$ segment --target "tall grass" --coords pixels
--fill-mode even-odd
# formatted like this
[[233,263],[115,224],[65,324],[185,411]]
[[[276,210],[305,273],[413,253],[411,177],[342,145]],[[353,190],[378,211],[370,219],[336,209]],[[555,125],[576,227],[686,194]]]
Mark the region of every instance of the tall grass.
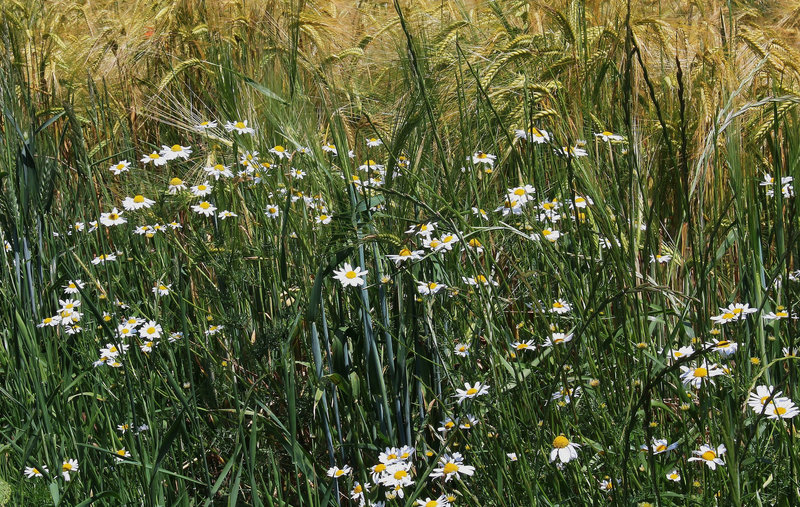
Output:
[[[355,505],[354,484],[374,484],[370,471],[386,447],[412,446],[413,482],[387,501],[388,487],[373,485],[365,498],[397,506],[449,494],[454,505],[531,505],[603,503],[793,505],[799,496],[794,419],[772,420],[747,406],[748,394],[762,384],[798,401],[795,331],[797,201],[776,183],[799,170],[797,71],[793,21],[732,3],[710,5],[699,13],[685,5],[498,2],[437,4],[365,3],[357,11],[337,2],[220,5],[186,0],[148,5],[105,2],[92,13],[68,3],[13,2],[3,7],[0,225],[5,243],[0,308],[0,502],[12,505],[104,504]],[[237,217],[204,217],[191,210],[201,199],[166,189],[173,178],[215,186],[207,201]],[[156,348],[143,352],[144,337],[121,337],[116,327],[130,316],[156,321],[164,330]],[[156,201],[151,208],[124,212],[127,224],[95,227],[90,223],[137,193]],[[214,180],[202,168],[219,164],[244,170],[239,158],[254,151],[269,164],[250,175]],[[40,324],[71,298],[81,301],[80,333]],[[681,381],[681,368],[706,360],[727,370],[697,390]],[[445,481],[432,476],[440,458],[458,451],[476,474]],[[434,253],[409,227],[436,221],[435,237],[455,236],[454,250]],[[175,144],[192,147],[192,155],[157,167],[137,162],[144,155]],[[518,215],[501,213],[508,189],[530,184],[537,193]],[[577,459],[558,467],[550,458],[555,438],[562,434],[580,446]],[[345,288],[333,275],[345,262],[369,271],[365,286]],[[720,308],[741,301],[758,311],[721,326],[710,321]],[[728,448],[716,471],[689,459],[703,444]],[[94,364],[102,347],[130,345],[116,367]],[[489,393],[457,404],[454,396],[468,381],[488,384]],[[516,138],[515,129],[548,130],[551,139],[542,145]],[[404,247],[425,252],[422,259],[397,265],[388,258]],[[678,445],[670,454],[640,451],[656,437]],[[247,119],[254,135],[226,132],[223,123]],[[735,355],[724,357],[711,344],[723,339],[739,345]],[[86,285],[68,299],[61,287],[78,278]],[[66,458],[80,463],[68,482],[60,475]],[[420,282],[447,285],[434,296],[420,293]],[[557,331],[573,336],[566,344],[543,345]],[[472,161],[478,151],[497,156],[492,167]],[[692,345],[692,355],[671,361],[670,350]],[[558,155],[564,146],[584,148],[587,157]],[[326,470],[347,465],[354,471],[332,480]],[[125,158],[131,170],[115,176],[108,168]],[[557,299],[572,306],[566,314],[551,312]],[[269,152],[279,144],[293,154],[287,160]],[[610,143],[595,135],[606,130],[624,138]],[[100,254],[117,254],[116,262],[91,263]],[[195,130],[206,119],[220,122],[213,130]],[[781,306],[789,318],[764,320]],[[142,235],[133,230],[145,224],[161,226]],[[154,295],[159,284],[170,285],[169,295]],[[553,242],[541,236],[554,229],[562,234]],[[559,220],[541,218],[555,205]],[[45,473],[25,479],[26,466]],[[766,172],[777,182],[761,186]],[[511,345],[532,340],[530,350]],[[335,143],[338,156],[322,150]]]

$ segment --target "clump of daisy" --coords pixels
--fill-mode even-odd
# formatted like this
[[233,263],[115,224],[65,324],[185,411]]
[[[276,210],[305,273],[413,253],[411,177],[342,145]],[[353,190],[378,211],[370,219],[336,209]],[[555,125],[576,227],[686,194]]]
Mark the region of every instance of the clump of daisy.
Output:
[[720,308],[721,314],[711,317],[712,322],[716,324],[725,324],[734,321],[743,320],[748,315],[756,312],[757,308],[750,308],[749,304],[734,303],[725,308]]
[[756,387],[755,392],[751,392],[747,402],[750,407],[758,414],[764,414],[771,419],[790,419],[796,416],[800,411],[792,401],[788,398],[783,396],[781,391],[777,391],[771,386],[760,385]]

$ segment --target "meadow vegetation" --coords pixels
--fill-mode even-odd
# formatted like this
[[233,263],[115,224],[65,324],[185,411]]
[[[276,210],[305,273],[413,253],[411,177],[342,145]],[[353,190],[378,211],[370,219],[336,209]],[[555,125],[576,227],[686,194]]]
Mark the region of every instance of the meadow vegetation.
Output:
[[800,173],[800,3],[789,1],[504,1],[164,0],[5,0],[0,3],[0,236],[0,505],[384,505],[388,506],[643,505],[796,505],[800,502],[798,429],[797,302],[800,286],[800,203],[793,190],[793,176]]

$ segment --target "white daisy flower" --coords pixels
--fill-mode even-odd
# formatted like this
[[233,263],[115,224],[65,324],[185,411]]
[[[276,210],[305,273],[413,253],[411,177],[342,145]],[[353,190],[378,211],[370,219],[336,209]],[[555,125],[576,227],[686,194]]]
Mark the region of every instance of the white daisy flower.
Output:
[[485,153],[480,150],[472,155],[472,164],[484,164],[493,167],[496,157],[495,155]]
[[127,211],[132,211],[149,208],[156,202],[141,195],[138,194],[133,197],[127,197],[122,201],[123,208]]
[[723,445],[719,445],[716,449],[702,444],[700,450],[692,451],[695,456],[688,458],[688,461],[700,461],[707,465],[710,469],[715,470],[718,465],[725,465],[724,461],[719,457],[724,455],[726,451],[726,447]]
[[569,441],[564,435],[560,435],[553,440],[553,448],[550,454],[550,462],[555,461],[557,457],[561,463],[566,463],[578,457],[577,450],[581,445]]
[[334,278],[340,282],[345,287],[351,286],[356,287],[362,286],[366,284],[366,276],[369,272],[366,270],[362,270],[360,266],[355,268],[348,263],[344,263],[343,267],[337,270],[334,270]]
[[167,160],[173,160],[179,158],[188,159],[192,151],[191,146],[183,146],[177,144],[170,146],[163,145],[160,154]]
[[207,201],[202,201],[199,203],[190,207],[196,213],[203,215],[207,217],[213,216],[217,208]]
[[254,129],[248,126],[248,120],[242,120],[244,121],[229,122],[231,121],[225,123],[224,127],[226,131],[230,132],[234,131],[239,134],[252,134],[256,131]]
[[144,164],[152,163],[156,166],[161,166],[166,165],[168,160],[158,152],[154,151],[148,155],[144,155],[140,161]]
[[109,171],[118,176],[122,173],[128,171],[131,164],[128,160],[122,160],[114,164],[109,167]]
[[465,389],[456,389],[456,394],[452,396],[457,398],[458,405],[460,404],[465,400],[488,394],[489,386],[477,381],[473,386],[468,383],[464,384]]
[[204,121],[194,126],[194,129],[200,132],[203,132],[210,129],[216,128],[218,124],[216,121]]

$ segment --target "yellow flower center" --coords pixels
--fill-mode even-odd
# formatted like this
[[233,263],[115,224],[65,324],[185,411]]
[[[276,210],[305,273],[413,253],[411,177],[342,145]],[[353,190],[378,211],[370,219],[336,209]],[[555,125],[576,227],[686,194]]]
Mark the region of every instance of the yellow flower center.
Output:
[[183,182],[180,178],[174,177],[169,182],[169,184],[173,186],[177,186],[183,184]]
[[563,308],[564,306],[563,304],[557,301],[553,303],[553,308]]
[[431,290],[435,290],[438,286],[438,284],[434,282],[430,282],[428,285],[428,288]]
[[327,220],[328,216],[323,214],[324,215],[320,215],[320,220],[323,221]]
[[408,476],[408,474],[405,470],[401,469],[394,473],[394,478],[398,480],[399,480]]
[[133,202],[138,203],[143,203],[145,200],[144,196],[140,195],[136,195],[133,199]]
[[469,396],[473,396],[478,393],[478,389],[477,389],[473,387],[467,390],[466,393]]
[[200,208],[206,210],[204,209],[209,209],[211,205],[208,202],[204,201],[203,203],[202,201],[199,205]]
[[613,135],[613,133],[608,131],[603,131],[602,134],[604,136],[609,136]]
[[474,247],[472,248],[477,248],[482,246],[481,242],[477,239],[471,239],[469,242],[469,246]]
[[149,334],[153,334],[157,331],[156,330],[155,328],[151,326],[152,327],[147,328],[146,333]]
[[355,271],[351,270],[352,271],[348,271],[345,275],[345,277],[349,279],[353,279],[356,278],[357,275]]
[[521,188],[519,188],[514,191],[514,194],[518,196],[522,196],[526,194],[525,190]]
[[380,463],[373,467],[373,473],[380,473],[386,470],[386,465],[382,463]]
[[529,348],[527,343],[519,343],[516,348],[517,350],[521,350]]
[[358,494],[362,493],[363,491],[363,489],[361,485],[359,484],[357,484],[354,486],[353,493]]
[[62,466],[62,471],[71,471],[73,468],[73,466],[69,463],[63,463]]
[[479,153],[476,158],[483,159],[487,158],[487,154],[483,153]]
[[553,442],[553,446],[554,448],[559,449],[567,447],[570,443],[568,439],[562,435],[556,437]]
[[698,378],[702,378],[708,376],[708,370],[705,368],[701,367],[694,369],[694,376]]
[[777,415],[784,415],[787,411],[788,410],[784,407],[777,407],[775,411]]
[[274,150],[278,152],[284,152],[285,150],[284,146],[278,145],[274,147]]
[[235,127],[239,129],[243,129],[247,127],[246,126],[244,122],[240,121],[238,122],[236,122]]
[[404,257],[411,256],[412,254],[412,253],[408,248],[404,248],[399,252],[399,256]]
[[158,153],[154,152],[150,154],[149,157],[150,158],[155,160],[160,158],[160,155]]
[[487,282],[487,278],[483,275],[477,275],[475,278],[476,281],[480,283],[485,283]]
[[443,473],[446,475],[457,472],[459,470],[459,466],[453,462],[449,462],[444,465],[443,469]]
[[453,236],[452,235],[448,235],[441,239],[444,243],[448,243],[452,241],[453,240]]
[[656,448],[656,452],[662,452],[666,450],[667,446],[663,444],[659,444]]
[[711,461],[715,459],[716,455],[713,451],[709,450],[704,452],[701,456],[704,460]]
[[110,215],[109,213],[109,219],[112,220],[117,220],[119,217],[119,215],[115,213],[111,213]]
[[431,500],[425,503],[425,507],[436,507],[439,505],[437,500]]
[[336,470],[335,475],[337,477],[338,477],[344,474],[344,471],[342,470]]
[[120,163],[116,165],[116,169],[120,170],[124,168],[125,166],[124,164]]
[[125,456],[126,452],[125,449],[121,449],[116,451],[116,454],[120,456]]
[[182,151],[182,147],[181,146],[176,144],[177,145],[173,145],[171,149],[173,152],[177,152]]
[[531,128],[529,132],[534,136],[539,137],[543,137],[542,133],[536,128]]
[[225,171],[225,167],[221,164],[217,164],[214,166],[214,170],[221,172]]

